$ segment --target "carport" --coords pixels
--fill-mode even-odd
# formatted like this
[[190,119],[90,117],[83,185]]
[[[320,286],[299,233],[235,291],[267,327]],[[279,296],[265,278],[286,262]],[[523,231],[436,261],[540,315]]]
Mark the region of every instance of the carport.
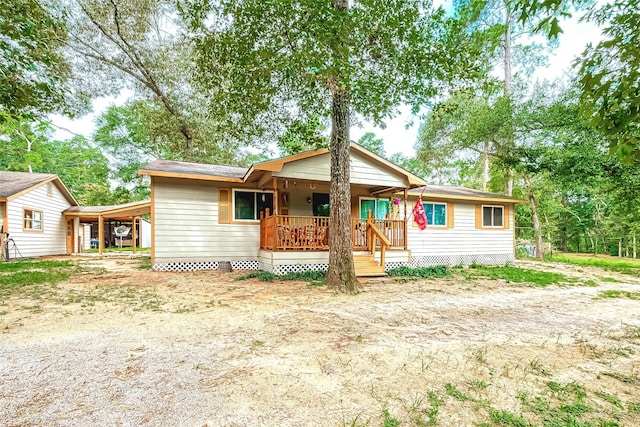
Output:
[[64,211],[63,214],[68,222],[79,223],[98,223],[98,244],[99,254],[102,255],[104,248],[105,237],[104,222],[110,220],[131,221],[132,225],[132,251],[136,254],[136,226],[139,222],[142,215],[150,215],[151,209],[151,203],[149,200],[141,201],[118,205],[106,206],[73,206]]

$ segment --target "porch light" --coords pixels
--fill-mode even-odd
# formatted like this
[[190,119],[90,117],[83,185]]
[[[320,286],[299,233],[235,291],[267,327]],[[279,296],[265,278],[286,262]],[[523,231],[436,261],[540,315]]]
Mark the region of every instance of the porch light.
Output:
[[311,203],[312,202],[312,198],[311,197],[307,197],[307,203]]

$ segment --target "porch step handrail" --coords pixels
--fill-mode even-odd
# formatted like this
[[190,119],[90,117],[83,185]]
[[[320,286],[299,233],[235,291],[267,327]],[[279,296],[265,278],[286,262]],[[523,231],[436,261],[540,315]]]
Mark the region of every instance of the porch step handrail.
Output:
[[380,251],[380,264],[384,269],[385,263],[385,253],[387,247],[391,246],[391,242],[378,228],[373,221],[369,220],[367,226],[370,238],[368,239],[369,245],[369,251],[375,256],[376,243],[376,239],[380,240],[381,244]]

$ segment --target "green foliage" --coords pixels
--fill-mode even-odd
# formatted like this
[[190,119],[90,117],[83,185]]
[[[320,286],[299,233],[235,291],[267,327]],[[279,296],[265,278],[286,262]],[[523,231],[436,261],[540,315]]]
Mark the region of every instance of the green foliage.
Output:
[[587,19],[603,27],[603,39],[595,46],[589,46],[584,52],[578,62],[580,66],[580,81],[582,92],[581,97],[585,113],[594,127],[608,137],[610,149],[626,162],[640,163],[640,148],[637,141],[640,136],[640,101],[637,90],[640,79],[640,50],[637,38],[637,29],[640,25],[640,2],[636,0],[618,0],[603,5],[589,14]]
[[381,138],[377,138],[373,132],[367,132],[359,139],[357,143],[361,146],[374,153],[386,159],[386,152],[384,146],[384,142]]
[[0,83],[0,112],[7,112],[13,116],[26,115],[33,116],[56,111],[65,107],[71,94],[65,93],[64,80],[69,76],[69,68],[61,53],[66,37],[66,25],[62,8],[59,4],[34,0],[1,0],[0,5]]
[[327,135],[327,126],[316,114],[307,119],[297,119],[288,125],[285,132],[278,139],[278,144],[281,156],[291,155],[306,151],[310,151],[329,147],[329,138]]
[[436,266],[419,268],[412,268],[403,266],[388,270],[387,274],[391,276],[411,277],[430,278],[437,278],[448,277],[450,273],[449,267],[444,265],[440,265]]

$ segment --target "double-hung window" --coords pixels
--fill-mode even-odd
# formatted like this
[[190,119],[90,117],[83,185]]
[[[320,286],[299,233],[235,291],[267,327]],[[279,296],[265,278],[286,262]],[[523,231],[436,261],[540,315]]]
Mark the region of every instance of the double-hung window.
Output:
[[373,218],[377,219],[387,219],[387,217],[390,213],[390,201],[387,199],[360,198],[360,218],[367,219],[370,211]]
[[447,226],[447,203],[423,202],[423,206],[425,211],[427,221],[427,225],[432,226]]
[[234,215],[233,219],[237,221],[251,221],[260,220],[260,212],[265,212],[268,207],[271,213],[273,212],[273,193],[254,190],[233,190],[233,209]]
[[482,206],[482,227],[497,227],[502,228],[504,225],[504,206],[488,206],[484,205],[486,206]]
[[43,231],[43,212],[38,210],[25,208],[23,211],[23,226],[24,230],[37,231]]

